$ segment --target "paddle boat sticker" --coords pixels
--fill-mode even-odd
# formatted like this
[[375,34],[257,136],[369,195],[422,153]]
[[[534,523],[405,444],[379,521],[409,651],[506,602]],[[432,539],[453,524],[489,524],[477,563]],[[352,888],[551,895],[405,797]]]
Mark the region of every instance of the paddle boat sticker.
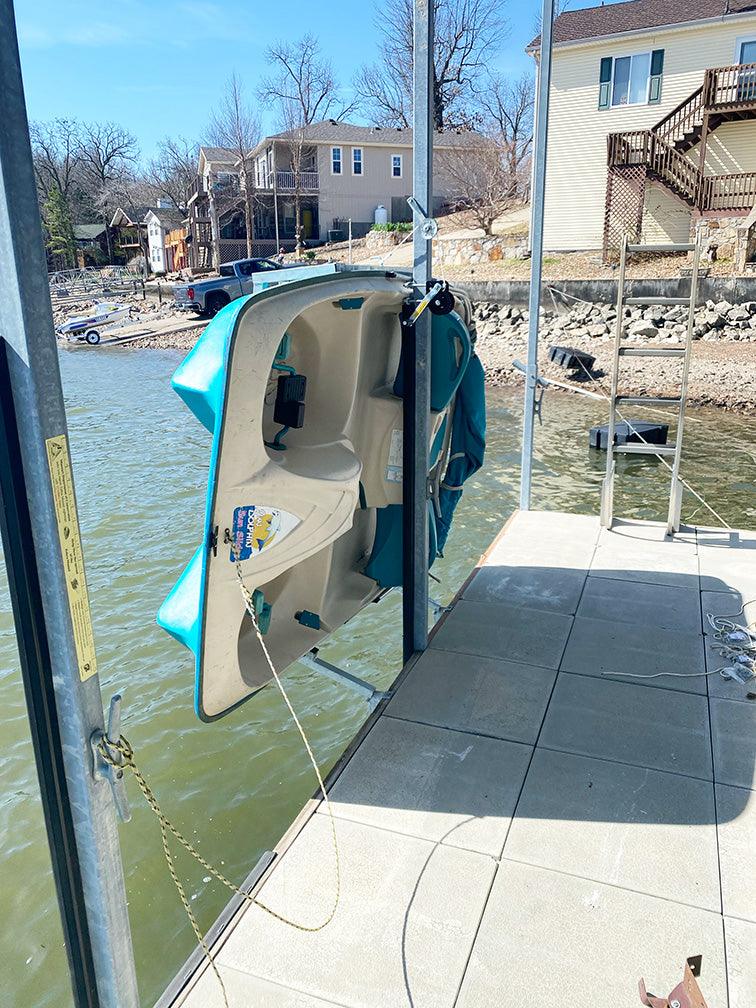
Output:
[[[282,541],[301,522],[296,516],[277,508],[253,504],[234,508],[232,535],[242,561],[260,553],[276,542]],[[233,563],[236,558],[233,549],[230,550],[230,559]]]

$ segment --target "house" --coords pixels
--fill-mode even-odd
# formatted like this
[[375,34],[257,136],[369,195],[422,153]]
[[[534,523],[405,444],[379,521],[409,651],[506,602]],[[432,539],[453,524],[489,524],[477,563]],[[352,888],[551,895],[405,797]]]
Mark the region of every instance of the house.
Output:
[[84,268],[90,266],[98,266],[108,262],[107,229],[104,223],[97,224],[75,224],[73,228],[76,247],[76,257],[78,268]]
[[[254,193],[254,249],[257,254],[272,254],[280,247],[295,247],[298,215],[303,240],[322,243],[339,234],[345,237],[350,219],[353,237],[361,237],[372,227],[378,207],[385,208],[388,221],[408,221],[412,216],[406,199],[412,192],[412,129],[380,128],[329,120],[266,137],[249,153],[247,161]],[[240,180],[242,167],[238,159],[231,161],[231,152],[216,148],[201,148],[197,181],[188,200],[194,216],[190,220],[190,262],[196,268],[208,264],[206,248],[212,230],[210,196],[215,204],[222,260],[246,256],[246,228]],[[480,142],[478,134],[462,131],[437,132],[434,144],[437,149],[468,148]],[[436,172],[436,194],[439,204],[451,198],[442,169]]]
[[166,261],[167,265],[166,267],[168,272],[180,272],[188,267],[188,248],[186,240],[187,236],[187,228],[183,225],[168,232],[165,238]]
[[144,220],[147,213],[153,208],[147,206],[126,208],[118,207],[114,213],[109,226],[113,234],[113,256],[124,263],[128,263],[136,258],[142,257],[148,262],[146,226]]
[[220,244],[220,261],[227,261],[246,256],[246,230],[244,226],[244,212],[241,202],[240,172],[237,167],[238,155],[226,148],[202,146],[199,150],[197,175],[187,197],[187,233],[188,265],[194,269],[210,268],[212,264],[212,252],[215,230]]
[[143,222],[146,228],[148,248],[148,261],[150,269],[153,273],[162,273],[171,272],[176,269],[173,262],[173,252],[169,257],[169,248],[167,244],[167,236],[176,229],[180,228],[186,216],[184,212],[174,208],[158,207],[147,212]]
[[[550,251],[602,249],[609,256],[625,234],[649,243],[689,241],[691,229],[702,219],[714,227],[723,219],[747,215],[756,202],[756,3],[751,0],[627,0],[621,3],[564,12],[554,22],[544,221],[544,247]],[[527,49],[538,59],[540,39],[535,39]]]

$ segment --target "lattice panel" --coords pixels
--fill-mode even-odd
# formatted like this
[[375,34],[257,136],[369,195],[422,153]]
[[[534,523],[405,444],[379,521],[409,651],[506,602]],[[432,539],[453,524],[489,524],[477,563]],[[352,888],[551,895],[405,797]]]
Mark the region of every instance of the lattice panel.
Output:
[[604,232],[603,257],[605,262],[616,260],[623,236],[628,235],[632,241],[639,241],[642,223],[647,170],[643,164],[608,168]]

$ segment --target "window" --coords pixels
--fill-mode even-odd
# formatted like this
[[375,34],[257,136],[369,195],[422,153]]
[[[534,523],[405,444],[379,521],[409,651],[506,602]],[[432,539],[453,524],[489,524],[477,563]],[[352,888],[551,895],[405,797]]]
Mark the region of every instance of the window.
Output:
[[739,40],[738,63],[745,64],[756,63],[756,40]]
[[331,170],[333,175],[342,175],[342,147],[332,147],[331,152]]
[[402,178],[403,168],[403,156],[400,154],[393,154],[391,157],[391,178]]
[[632,105],[655,104],[661,102],[661,86],[664,58],[664,50],[651,51],[618,57],[606,57],[601,59],[599,82],[599,109]]
[[352,148],[352,173],[356,176],[363,176],[363,152],[362,148]]

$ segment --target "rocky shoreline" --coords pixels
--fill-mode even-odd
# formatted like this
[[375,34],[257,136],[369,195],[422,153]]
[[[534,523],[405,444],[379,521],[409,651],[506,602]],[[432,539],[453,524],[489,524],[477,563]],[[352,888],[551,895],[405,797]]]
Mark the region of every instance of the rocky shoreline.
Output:
[[[752,410],[756,401],[756,301],[737,305],[708,301],[696,310],[688,400],[691,405],[707,405],[742,411]],[[578,302],[567,312],[550,312],[541,308],[539,368],[544,376],[597,392],[606,392],[612,363],[616,309],[613,305]],[[501,388],[522,383],[522,376],[513,365],[514,360],[524,362],[527,352],[528,312],[503,305],[481,303],[476,305],[477,350],[485,369],[488,383]],[[650,346],[683,346],[685,337],[686,306],[625,307],[627,342]],[[679,395],[680,360],[666,358],[627,358],[623,363],[620,386],[621,393],[639,395]],[[587,352],[597,358],[592,372],[594,381],[581,371],[576,377],[548,360],[549,346],[570,346]]]

